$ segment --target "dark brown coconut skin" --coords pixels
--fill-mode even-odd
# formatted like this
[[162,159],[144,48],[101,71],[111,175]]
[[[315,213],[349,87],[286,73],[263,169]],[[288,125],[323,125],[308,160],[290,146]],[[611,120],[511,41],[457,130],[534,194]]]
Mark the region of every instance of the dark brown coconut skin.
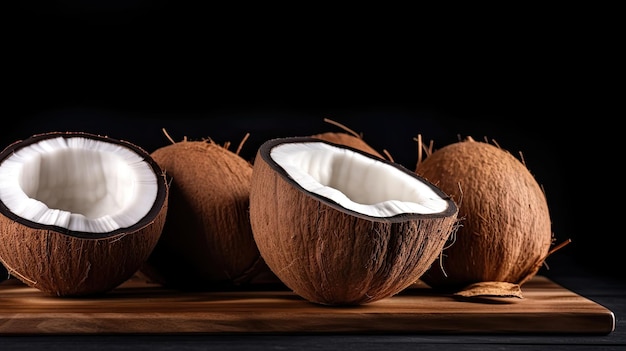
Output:
[[444,147],[434,152],[416,167],[416,172],[452,196],[459,205],[459,216],[462,226],[457,230],[455,243],[445,250],[444,254],[421,279],[429,285],[448,290],[459,290],[471,284],[485,282],[506,282],[521,285],[536,274],[547,256],[553,239],[548,204],[543,191],[533,176],[523,163],[505,150],[488,143],[475,141],[470,138]]
[[[261,146],[255,158],[250,197],[250,217],[255,239],[262,255],[268,265],[286,286],[302,297],[311,302],[324,305],[358,305],[373,302],[396,294],[418,280],[439,254],[455,227],[457,206],[450,199],[448,212],[436,215],[403,215],[387,218],[375,218],[347,210],[323,197],[307,192],[291,179],[268,155],[271,148],[281,143],[288,142],[322,141],[312,138],[286,138],[267,141]],[[443,198],[448,198],[442,191],[434,189]]]
[[261,258],[252,234],[249,217],[249,196],[252,165],[237,154],[211,141],[189,141],[185,140],[162,147],[153,152],[152,156],[171,180],[168,217],[160,240],[142,271],[151,280],[170,287],[186,290],[209,290],[243,288],[266,278],[271,282],[279,282],[275,277],[263,275],[271,273]]
[[119,229],[109,233],[95,233],[77,232],[54,226],[42,225],[14,216],[0,200],[0,259],[11,275],[28,285],[50,295],[63,296],[73,296],[90,295],[108,292],[133,276],[146,260],[157,243],[166,218],[167,208],[168,187],[163,173],[146,151],[131,143],[110,138],[86,133],[66,132],[54,132],[34,136],[23,141],[17,141],[6,148],[0,155],[0,162],[16,149],[41,140],[58,136],[72,137],[77,136],[86,137],[125,146],[143,157],[152,167],[160,183],[157,198],[151,210],[142,220],[132,227]]

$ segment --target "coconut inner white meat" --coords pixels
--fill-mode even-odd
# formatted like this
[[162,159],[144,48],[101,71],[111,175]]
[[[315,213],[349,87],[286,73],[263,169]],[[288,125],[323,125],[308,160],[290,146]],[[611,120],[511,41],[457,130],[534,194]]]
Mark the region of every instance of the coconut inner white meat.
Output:
[[155,201],[158,189],[156,176],[148,163],[135,152],[119,144],[79,137],[65,138],[60,137],[44,140],[17,150],[0,165],[0,200],[15,214],[21,217],[40,224],[60,226],[75,231],[98,233],[107,232],[133,225],[143,218],[149,211]]
[[303,143],[286,143],[275,146],[271,151],[271,158],[285,170],[289,176],[307,191],[326,197],[346,208],[372,217],[387,217],[407,213],[427,214],[440,213],[447,209],[447,202],[436,193],[427,185],[418,179],[393,166],[345,148],[336,147],[322,142],[307,142]]

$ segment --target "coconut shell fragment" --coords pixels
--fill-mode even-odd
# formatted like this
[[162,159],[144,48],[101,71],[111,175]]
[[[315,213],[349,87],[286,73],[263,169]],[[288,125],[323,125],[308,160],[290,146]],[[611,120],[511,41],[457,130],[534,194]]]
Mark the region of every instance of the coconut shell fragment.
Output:
[[549,209],[544,192],[526,166],[507,151],[498,146],[468,138],[436,150],[416,166],[416,172],[452,196],[459,205],[460,228],[456,232],[455,240],[421,279],[432,287],[460,292],[467,288],[465,295],[498,295],[522,297],[521,292],[512,294],[511,284],[520,286],[536,274],[548,256],[553,239]]
[[399,165],[376,157],[361,150],[313,138],[270,139],[260,147],[255,159],[250,192],[250,217],[255,240],[264,260],[280,280],[297,294],[313,303],[332,306],[365,304],[393,296],[415,282],[440,254],[443,246],[456,228],[457,206],[447,195],[420,177]]
[[480,282],[471,284],[454,293],[453,295],[471,298],[472,297],[486,297],[490,296],[497,297],[509,297],[522,298],[523,296],[520,285],[514,283],[502,282],[496,281],[498,282]]

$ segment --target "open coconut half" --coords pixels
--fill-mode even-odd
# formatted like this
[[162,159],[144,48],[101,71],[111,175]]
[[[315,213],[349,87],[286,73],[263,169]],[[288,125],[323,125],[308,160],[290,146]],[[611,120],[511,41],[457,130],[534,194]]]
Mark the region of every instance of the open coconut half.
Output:
[[254,237],[263,258],[279,279],[297,294],[313,303],[328,305],[357,305],[376,301],[396,294],[419,279],[441,252],[447,240],[456,228],[457,206],[448,196],[429,182],[401,166],[352,147],[308,137],[295,137],[269,140],[262,144],[255,157],[250,194],[250,216]]
[[79,132],[53,132],[35,135],[25,140],[15,142],[4,149],[0,155],[0,260],[10,273],[28,285],[50,294],[61,296],[102,293],[112,289],[131,277],[147,259],[160,237],[167,211],[168,186],[164,174],[147,152],[132,143],[102,136]]

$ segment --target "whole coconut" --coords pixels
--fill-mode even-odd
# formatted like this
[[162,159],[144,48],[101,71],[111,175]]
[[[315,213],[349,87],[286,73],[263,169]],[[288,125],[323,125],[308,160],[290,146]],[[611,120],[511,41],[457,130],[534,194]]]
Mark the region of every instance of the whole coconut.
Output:
[[324,133],[312,135],[312,137],[330,142],[337,144],[348,146],[358,149],[380,158],[384,158],[382,154],[381,154],[363,140],[361,137],[350,134],[343,132],[326,132]]
[[416,166],[416,173],[426,178],[452,197],[459,205],[459,217],[462,221],[454,242],[445,250],[438,260],[422,277],[423,281],[433,287],[456,291],[465,296],[488,295],[522,297],[520,286],[535,275],[548,255],[553,239],[549,209],[544,192],[525,165],[504,149],[486,142],[478,142],[471,138],[451,144],[433,152]]
[[310,135],[312,137],[330,142],[355,148],[380,158],[384,158],[382,154],[380,153],[366,142],[361,135],[342,124],[329,119],[324,119],[324,121],[335,125],[343,129],[343,131],[335,132],[327,132]]
[[171,180],[168,217],[165,224],[161,238],[141,272],[151,280],[166,286],[187,290],[207,290],[241,288],[261,280],[271,282],[274,278],[262,259],[255,243],[251,229],[248,210],[252,165],[237,153],[233,152],[209,139],[205,140],[190,141],[186,139],[180,142],[173,142],[154,151],[151,155]]

